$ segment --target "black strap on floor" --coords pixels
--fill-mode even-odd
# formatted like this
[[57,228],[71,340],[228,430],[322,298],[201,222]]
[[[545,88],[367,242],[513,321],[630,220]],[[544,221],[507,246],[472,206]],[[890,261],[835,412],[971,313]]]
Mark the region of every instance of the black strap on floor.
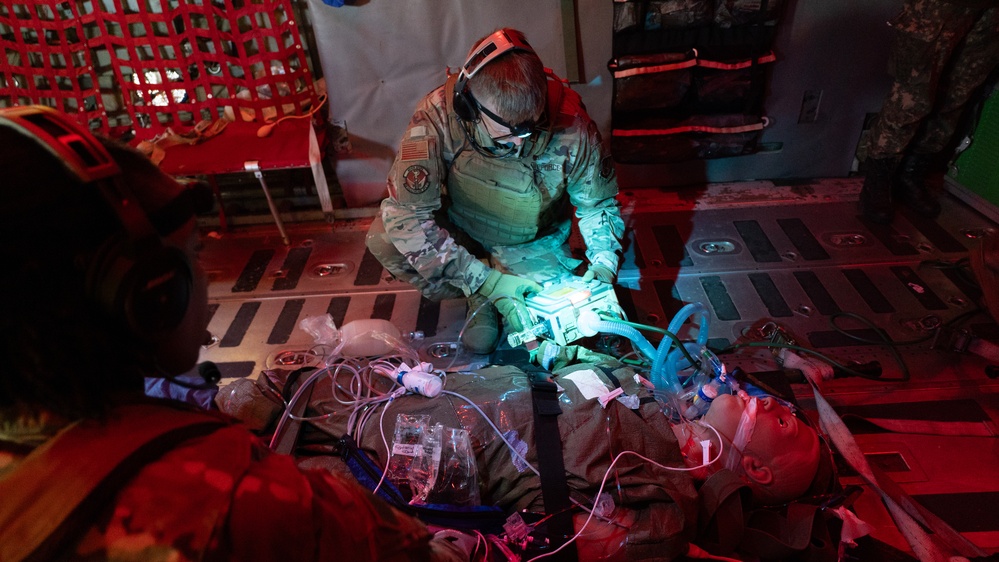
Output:
[[[311,398],[312,389],[306,389],[303,394],[296,403],[290,404],[291,399],[303,381],[299,379],[317,368],[310,366],[298,369],[289,374],[282,392],[285,402],[289,404],[290,414],[299,418],[304,417]],[[303,422],[296,419],[290,419],[282,428],[280,434],[272,438],[274,452],[282,454],[292,455],[298,441]]]
[[[530,369],[525,371],[531,382],[535,428],[535,445],[537,450],[542,494],[546,513],[550,515],[548,525],[551,548],[558,548],[574,535],[571,506],[564,464],[561,439],[558,427],[558,417],[561,413],[556,385],[547,371]],[[552,556],[552,560],[568,562],[578,560],[574,542]]]

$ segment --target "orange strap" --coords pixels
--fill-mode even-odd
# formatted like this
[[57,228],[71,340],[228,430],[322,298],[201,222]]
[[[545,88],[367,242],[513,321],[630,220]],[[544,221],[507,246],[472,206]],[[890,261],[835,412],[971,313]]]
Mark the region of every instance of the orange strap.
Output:
[[637,66],[618,71],[612,62],[611,68],[613,78],[619,79],[648,74],[653,74],[679,70],[696,66],[720,70],[737,70],[751,67],[755,64],[764,64],[777,61],[773,51],[754,60],[750,59],[733,62],[725,62],[702,59],[696,57],[682,61],[646,66]]
[[769,124],[769,120],[765,117],[758,122],[744,125],[730,126],[686,125],[661,129],[616,129],[612,130],[612,136],[623,137],[654,136],[661,136],[679,134],[691,132],[700,132],[716,134],[734,134],[762,130]]
[[[0,478],[0,559],[6,561],[18,561],[32,559],[49,559],[73,537],[74,521],[71,516],[100,508],[146,463],[160,456],[178,444],[191,438],[208,434],[227,425],[222,419],[200,412],[185,411],[157,403],[145,403],[118,407],[105,422],[89,420],[71,424],[26,457],[12,473]],[[86,516],[87,524],[93,521]]]

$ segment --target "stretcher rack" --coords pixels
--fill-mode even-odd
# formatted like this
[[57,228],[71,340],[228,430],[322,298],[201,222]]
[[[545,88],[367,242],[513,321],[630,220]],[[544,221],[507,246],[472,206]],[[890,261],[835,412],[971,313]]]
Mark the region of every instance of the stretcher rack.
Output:
[[[178,144],[167,148],[160,164],[165,172],[179,176],[207,175],[215,188],[221,226],[227,227],[225,213],[214,177],[219,174],[254,173],[264,191],[274,220],[286,245],[288,240],[281,218],[272,200],[263,173],[270,170],[311,168],[324,216],[332,222],[332,203],[322,163],[327,118],[321,107],[325,99],[312,78],[291,0],[198,0],[175,3],[144,0],[101,2],[53,0],[14,1],[0,5],[0,40],[7,55],[0,62],[0,106],[35,104],[47,105],[73,115],[95,132],[137,144],[171,133],[183,137],[225,117],[231,120],[219,133],[196,144]],[[262,125],[280,120],[267,136],[257,136]]]

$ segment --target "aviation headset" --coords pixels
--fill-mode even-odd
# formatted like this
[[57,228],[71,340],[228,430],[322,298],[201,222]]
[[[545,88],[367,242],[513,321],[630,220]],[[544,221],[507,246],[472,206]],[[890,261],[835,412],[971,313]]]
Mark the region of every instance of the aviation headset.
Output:
[[[185,316],[191,300],[194,274],[186,256],[180,249],[164,244],[151,219],[142,209],[122,176],[121,170],[105,146],[79,124],[51,108],[40,106],[24,106],[0,109],[0,126],[10,127],[45,148],[77,179],[88,188],[96,189],[118,218],[123,229],[103,242],[88,264],[85,277],[87,294],[106,314],[120,322],[131,333],[143,341],[152,341],[156,335],[177,328]],[[178,226],[180,206],[186,209],[185,222],[194,214],[193,205],[187,204],[191,189],[155,213],[160,232],[169,233]]]
[[514,34],[510,34],[501,29],[493,33],[484,39],[473,48],[462,67],[454,87],[453,108],[456,115],[465,122],[474,122],[480,120],[480,111],[485,113],[495,121],[509,128],[512,134],[516,136],[528,136],[536,124],[532,121],[516,124],[508,124],[501,118],[482,106],[473,96],[468,86],[468,80],[489,63],[504,54],[513,51],[535,52],[529,45]]

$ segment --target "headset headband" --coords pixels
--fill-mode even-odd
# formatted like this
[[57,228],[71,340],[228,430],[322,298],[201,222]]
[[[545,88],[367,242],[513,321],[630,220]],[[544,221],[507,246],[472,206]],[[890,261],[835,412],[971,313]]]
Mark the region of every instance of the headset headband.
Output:
[[121,169],[105,146],[80,124],[50,107],[37,105],[0,108],[0,125],[10,126],[28,137],[33,138],[65,166],[68,171],[84,184],[95,184],[109,204],[114,208],[127,231],[136,239],[155,234],[165,236],[173,232],[199,212],[210,209],[213,203],[212,195],[208,187],[199,182],[191,182],[181,193],[162,208],[147,214],[139,207],[130,190],[120,179]]
[[6,108],[0,109],[0,118],[7,121],[13,128],[18,129],[27,136],[34,137],[61,162],[82,182],[89,183],[112,177],[120,172],[119,167],[105,147],[77,123],[64,117],[57,111],[46,106],[33,105]]
[[[0,109],[0,127],[8,127],[44,148],[87,190],[95,190],[115,214],[123,232],[109,235],[98,245],[80,254],[85,294],[111,319],[118,322],[144,345],[151,344],[156,348],[158,335],[181,326],[192,302],[193,272],[188,257],[180,248],[163,244],[156,227],[176,225],[183,208],[190,207],[191,196],[177,197],[160,209],[159,224],[154,224],[139,203],[110,151],[83,126],[64,114],[44,106],[24,106],[15,108]],[[185,223],[193,215],[188,213]]]
[[136,240],[155,234],[155,229],[121,178],[120,168],[107,149],[88,131],[75,121],[48,106],[32,105],[0,109],[0,118],[35,140],[51,153],[82,183],[96,185],[107,202],[113,207],[127,232]]
[[477,121],[480,113],[486,114],[494,121],[510,130],[511,134],[524,139],[531,135],[537,123],[532,120],[514,124],[508,122],[480,104],[468,87],[468,81],[485,66],[505,53],[517,50],[534,53],[533,49],[517,34],[508,33],[505,29],[500,29],[485,38],[472,48],[459,74],[454,88],[455,110],[459,117],[466,121]]
[[461,70],[461,78],[466,80],[474,76],[480,69],[499,56],[513,50],[521,50],[529,52],[535,52],[530,46],[514,34],[509,34],[501,28],[487,37],[471,50]]

